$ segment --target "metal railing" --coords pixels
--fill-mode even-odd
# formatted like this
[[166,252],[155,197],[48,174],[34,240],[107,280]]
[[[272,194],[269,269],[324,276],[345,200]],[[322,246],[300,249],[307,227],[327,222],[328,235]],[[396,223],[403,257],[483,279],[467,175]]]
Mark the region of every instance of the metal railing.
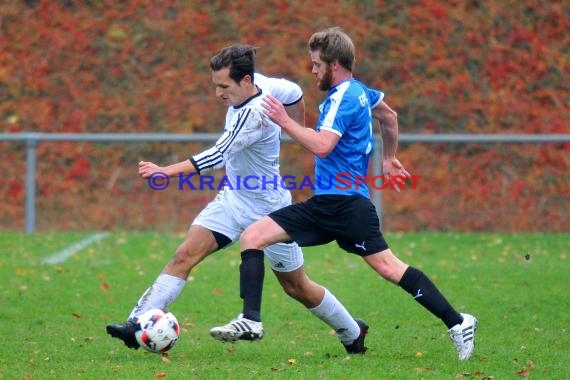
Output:
[[[122,133],[43,133],[26,132],[22,133],[0,133],[0,141],[17,142],[24,142],[26,147],[25,222],[25,232],[31,234],[35,232],[36,163],[37,159],[37,145],[43,141],[92,142],[96,143],[161,142],[214,142],[219,138],[218,134],[203,133],[187,134],[141,133],[140,134]],[[429,134],[399,134],[399,143],[480,143],[484,144],[493,143],[555,143],[570,142],[570,134]],[[375,147],[380,147],[373,151],[372,172],[376,174],[381,174],[381,145],[378,139]],[[381,218],[381,195],[379,191],[374,191],[372,199]],[[288,142],[293,141],[287,136],[283,136],[283,141]]]

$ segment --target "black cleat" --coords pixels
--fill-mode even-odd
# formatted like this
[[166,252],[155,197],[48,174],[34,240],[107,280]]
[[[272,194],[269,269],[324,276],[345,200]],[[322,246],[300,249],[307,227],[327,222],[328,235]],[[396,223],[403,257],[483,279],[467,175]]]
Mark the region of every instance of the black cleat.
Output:
[[350,354],[363,354],[367,351],[367,347],[364,346],[365,337],[370,327],[362,320],[356,319],[356,321],[360,328],[360,335],[353,343],[349,345],[343,344],[346,350]]
[[120,324],[112,324],[106,326],[106,330],[108,334],[115,338],[121,339],[128,348],[139,349],[140,345],[137,341],[135,336],[135,332],[141,328],[139,324],[132,320],[128,320],[127,322]]

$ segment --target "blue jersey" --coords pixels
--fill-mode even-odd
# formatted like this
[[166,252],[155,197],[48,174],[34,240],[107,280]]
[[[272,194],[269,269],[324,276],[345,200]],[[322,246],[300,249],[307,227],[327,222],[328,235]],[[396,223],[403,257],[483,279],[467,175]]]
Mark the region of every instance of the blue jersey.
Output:
[[338,143],[326,158],[315,157],[315,195],[329,194],[348,195],[358,194],[369,199],[368,185],[364,184],[364,177],[367,176],[368,164],[374,143],[372,114],[371,110],[382,101],[384,94],[379,91],[367,88],[364,84],[354,78],[342,82],[329,90],[326,98],[319,108],[320,113],[316,131],[327,131],[332,132],[340,136]]

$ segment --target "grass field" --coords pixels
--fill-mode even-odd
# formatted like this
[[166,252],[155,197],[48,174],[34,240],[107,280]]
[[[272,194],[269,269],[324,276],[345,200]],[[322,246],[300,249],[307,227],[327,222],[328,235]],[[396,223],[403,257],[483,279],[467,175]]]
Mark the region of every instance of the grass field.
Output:
[[475,314],[479,319],[476,354],[469,362],[459,362],[443,324],[428,313],[401,289],[380,279],[357,257],[342,252],[335,245],[306,249],[306,269],[312,277],[328,287],[350,310],[354,316],[364,318],[372,326],[367,339],[368,352],[363,356],[348,356],[328,327],[283,293],[269,269],[266,276],[263,309],[266,338],[256,343],[221,344],[210,338],[207,332],[211,326],[227,322],[241,310],[238,288],[239,251],[235,245],[206,259],[193,273],[182,295],[170,308],[182,324],[181,339],[167,357],[126,349],[121,342],[105,335],[105,324],[123,321],[143,290],[150,285],[183,236],[145,233],[114,233],[58,263],[47,264],[43,261],[91,234],[65,233],[27,235],[0,232],[0,324],[4,338],[0,345],[0,379],[402,379],[569,379],[570,315],[570,235],[434,234],[393,234],[386,236],[394,251],[406,261],[424,270],[434,281],[457,309]]

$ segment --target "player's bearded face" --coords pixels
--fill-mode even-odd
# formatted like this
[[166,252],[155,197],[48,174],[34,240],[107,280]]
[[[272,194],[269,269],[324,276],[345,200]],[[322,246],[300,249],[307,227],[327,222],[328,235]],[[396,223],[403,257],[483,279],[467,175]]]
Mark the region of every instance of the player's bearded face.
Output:
[[330,65],[321,60],[319,51],[314,51],[310,53],[312,65],[312,74],[316,77],[318,88],[323,91],[328,91],[332,86],[332,73]]
[[331,67],[329,64],[325,64],[324,67],[325,68],[320,78],[318,78],[318,86],[321,91],[328,91],[332,86],[332,72]]

